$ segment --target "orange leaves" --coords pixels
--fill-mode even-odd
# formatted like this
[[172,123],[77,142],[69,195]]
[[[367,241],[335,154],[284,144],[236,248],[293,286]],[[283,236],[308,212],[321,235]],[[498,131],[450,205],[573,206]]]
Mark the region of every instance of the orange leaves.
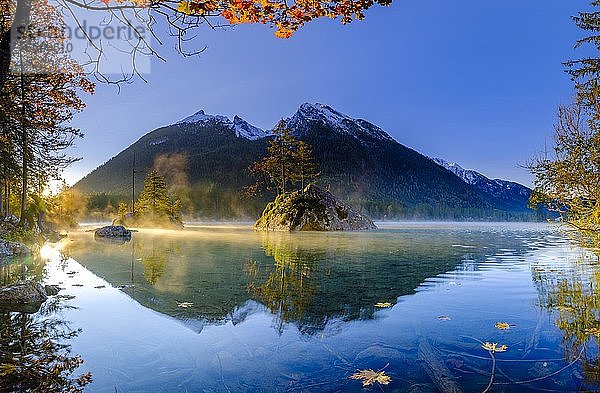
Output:
[[186,1],[180,1],[177,6],[177,11],[188,15],[192,13],[191,10],[190,6],[190,2]]
[[279,23],[278,25],[277,23],[277,29],[275,32],[275,36],[279,38],[289,38],[293,35],[294,31],[294,30],[291,29],[286,27],[285,28],[283,24]]
[[217,11],[220,7],[220,4],[214,0],[204,2],[188,1],[184,1],[180,1],[177,5],[177,11],[187,15],[202,16],[209,12]]
[[[359,20],[365,17],[364,11],[376,3],[383,5],[388,5],[392,2],[388,0],[297,0],[288,4],[285,0],[212,0],[204,1],[182,0],[177,3],[177,10],[180,14],[195,16],[210,16],[220,15],[231,24],[254,24],[259,23],[268,25],[275,28],[275,35],[279,38],[289,38],[306,23],[314,19],[325,17],[333,19],[340,18],[341,22],[345,24],[355,20]],[[117,2],[132,1],[148,1],[146,0],[113,0]],[[112,0],[100,0],[107,3]]]

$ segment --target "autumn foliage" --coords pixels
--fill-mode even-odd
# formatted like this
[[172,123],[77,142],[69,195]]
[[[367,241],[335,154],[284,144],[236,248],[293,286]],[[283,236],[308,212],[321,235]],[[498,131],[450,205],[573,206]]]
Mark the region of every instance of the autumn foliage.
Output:
[[[332,0],[328,1],[298,0],[291,4],[284,0],[220,0],[192,1],[184,0],[177,3],[177,7],[171,10],[184,16],[195,17],[222,17],[230,24],[234,25],[245,24],[264,24],[275,28],[275,35],[280,38],[289,38],[301,27],[311,20],[324,17],[332,19],[339,19],[344,25],[354,20],[362,20],[365,16],[365,11],[376,3],[383,6],[391,5],[391,0]],[[163,5],[169,8],[171,2],[161,1],[132,0],[132,2],[123,0],[112,0],[116,4],[132,4],[142,7],[155,7]],[[112,7],[111,0],[102,0],[107,7]]]

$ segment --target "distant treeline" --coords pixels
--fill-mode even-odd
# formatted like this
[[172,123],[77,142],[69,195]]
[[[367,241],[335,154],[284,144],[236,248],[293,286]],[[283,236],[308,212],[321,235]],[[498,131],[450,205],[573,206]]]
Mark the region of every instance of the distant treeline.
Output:
[[[347,200],[346,202],[377,220],[446,220],[469,221],[544,221],[550,216],[544,211],[532,210],[528,212],[510,212],[492,209],[472,208],[459,208],[440,205],[436,206],[421,204],[414,207],[406,207],[394,201],[387,202],[363,200]],[[258,219],[266,203],[273,198],[267,195],[252,197],[248,197],[235,190],[223,190],[215,187],[198,185],[193,187],[184,195],[182,212],[186,220],[200,219],[213,220],[253,220]],[[111,219],[117,216],[117,209],[120,203],[131,204],[131,196],[121,194],[99,193],[85,194],[87,213],[82,216],[88,219]]]

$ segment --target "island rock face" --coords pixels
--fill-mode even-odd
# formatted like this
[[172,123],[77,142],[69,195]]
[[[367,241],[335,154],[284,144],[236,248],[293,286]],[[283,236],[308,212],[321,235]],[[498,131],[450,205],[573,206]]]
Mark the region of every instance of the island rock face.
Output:
[[309,185],[302,191],[296,191],[280,195],[275,200],[267,205],[261,216],[255,225],[255,229],[260,230],[287,231],[349,231],[378,229],[371,219],[353,209],[352,207],[338,199],[330,193],[314,185]]
[[10,242],[2,239],[0,239],[0,256],[21,256],[28,255],[31,253],[28,247],[23,244],[14,242]]
[[130,239],[132,235],[132,232],[123,226],[114,226],[107,226],[97,229],[94,233],[95,237],[106,238]]

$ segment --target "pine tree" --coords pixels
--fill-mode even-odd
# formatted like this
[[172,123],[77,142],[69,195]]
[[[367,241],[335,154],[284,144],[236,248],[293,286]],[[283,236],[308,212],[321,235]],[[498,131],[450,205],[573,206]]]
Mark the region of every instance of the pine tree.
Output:
[[147,216],[162,217],[179,220],[181,205],[180,201],[173,198],[170,194],[166,183],[164,177],[159,174],[155,169],[148,174],[144,180],[144,188],[139,197],[137,204],[141,217]]
[[317,170],[317,165],[313,157],[311,147],[303,141],[299,141],[297,148],[294,153],[294,158],[298,177],[300,181],[301,188],[303,191],[307,184],[317,179],[320,174]]
[[[571,76],[575,84],[578,102],[589,112],[594,123],[600,121],[600,57],[596,56],[587,56],[582,58],[566,62],[567,71]],[[577,16],[573,17],[575,24],[582,30],[589,34],[585,37],[580,39],[576,42],[576,48],[584,46],[591,46],[593,54],[600,52],[600,35],[597,34],[600,29],[600,11],[591,11],[589,12],[579,12]],[[595,0],[590,4],[597,9],[600,5],[600,0]]]
[[285,193],[298,184],[303,188],[306,182],[316,179],[318,175],[312,153],[309,145],[293,136],[292,130],[287,127],[284,120],[281,120],[273,131],[274,136],[269,142],[267,149],[267,156],[251,165],[249,169],[251,173],[258,177],[258,181],[250,190],[255,191],[260,187],[261,183],[265,185],[267,189],[275,192],[279,194]]

